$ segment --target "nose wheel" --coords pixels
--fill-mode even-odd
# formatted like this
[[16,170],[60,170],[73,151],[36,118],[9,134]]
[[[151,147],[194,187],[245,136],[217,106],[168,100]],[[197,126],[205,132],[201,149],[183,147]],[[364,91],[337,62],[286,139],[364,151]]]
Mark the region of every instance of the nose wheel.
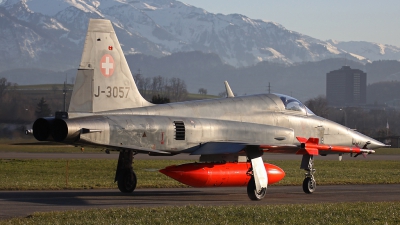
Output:
[[302,188],[303,186],[303,191],[308,194],[310,194],[314,192],[316,188],[316,183],[315,179],[310,177],[306,177],[303,182]]
[[305,174],[305,178],[303,181],[303,185],[302,185],[304,193],[311,194],[315,191],[316,187],[316,182],[314,178],[314,174],[316,170],[314,169],[313,164],[314,166],[313,159],[313,155],[303,155],[301,166],[301,169],[303,169],[307,172]]

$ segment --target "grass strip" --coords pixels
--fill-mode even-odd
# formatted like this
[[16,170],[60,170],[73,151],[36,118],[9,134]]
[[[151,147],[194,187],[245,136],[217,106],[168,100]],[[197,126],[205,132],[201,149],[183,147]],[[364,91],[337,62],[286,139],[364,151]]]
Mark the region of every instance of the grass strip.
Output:
[[0,152],[9,152],[32,153],[103,153],[104,155],[104,150],[100,148],[84,147],[86,148],[76,147],[71,145],[67,145],[54,142],[38,142],[34,140],[26,141],[21,141],[17,143],[13,142],[7,142],[4,140],[0,140]]
[[[117,188],[114,179],[117,160],[103,159],[84,159],[62,160],[41,159],[21,160],[6,160],[0,160],[0,190],[47,190],[70,189],[113,188]],[[353,184],[389,184],[400,183],[400,164],[396,161],[320,161],[316,160],[315,165],[317,170],[316,177],[318,185]],[[157,188],[188,187],[158,172],[158,170],[170,165],[177,165],[190,162],[186,160],[135,160],[133,165],[138,179],[138,188]],[[301,185],[304,178],[304,170],[299,169],[300,161],[296,160],[272,160],[267,162],[281,167],[286,173],[285,178],[275,185]]]
[[345,203],[278,205],[204,206],[159,207],[155,208],[132,208],[96,209],[73,211],[36,213],[26,218],[17,218],[0,222],[0,224],[175,224],[273,224],[378,224],[400,224],[400,218],[398,214],[400,211],[400,204],[397,202],[360,202],[358,203]]
[[383,148],[375,150],[377,152],[373,155],[399,155],[400,153],[400,148]]

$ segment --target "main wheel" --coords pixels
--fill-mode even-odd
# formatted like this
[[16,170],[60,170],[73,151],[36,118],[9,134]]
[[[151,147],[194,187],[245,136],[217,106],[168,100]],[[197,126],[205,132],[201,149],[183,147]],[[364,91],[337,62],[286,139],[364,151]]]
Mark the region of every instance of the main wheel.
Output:
[[137,184],[137,180],[135,172],[132,170],[125,170],[122,175],[118,178],[118,182],[117,180],[119,190],[123,193],[132,193],[135,189]]
[[260,200],[264,198],[266,194],[266,188],[264,188],[259,192],[257,192],[255,182],[254,177],[252,176],[248,183],[247,187],[247,191],[248,197],[252,200],[256,200],[254,201]]
[[303,182],[302,188],[303,186],[303,191],[308,194],[312,194],[315,191],[316,187],[316,181],[313,179],[309,177],[306,177]]

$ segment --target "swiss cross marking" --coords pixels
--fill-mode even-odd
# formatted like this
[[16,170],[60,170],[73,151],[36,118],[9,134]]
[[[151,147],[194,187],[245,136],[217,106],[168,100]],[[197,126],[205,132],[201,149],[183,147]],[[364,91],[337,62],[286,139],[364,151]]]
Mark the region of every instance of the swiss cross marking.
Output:
[[112,76],[113,73],[115,68],[114,67],[114,61],[113,57],[109,54],[104,54],[100,61],[100,70],[103,75],[103,76],[108,77]]

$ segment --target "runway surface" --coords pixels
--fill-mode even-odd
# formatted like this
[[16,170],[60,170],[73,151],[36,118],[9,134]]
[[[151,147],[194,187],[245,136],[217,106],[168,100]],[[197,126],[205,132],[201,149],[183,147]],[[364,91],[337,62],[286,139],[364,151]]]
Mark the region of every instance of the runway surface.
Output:
[[[255,202],[248,199],[245,187],[239,188],[184,188],[162,189],[137,189],[133,194],[122,194],[116,189],[74,190],[48,191],[0,191],[0,219],[5,219],[13,217],[25,217],[35,212],[58,211],[81,209],[123,207],[136,207],[175,206],[192,205],[254,205],[279,204],[320,203],[370,201],[400,201],[400,184],[393,185],[348,185],[318,186],[316,193],[310,195],[304,194],[300,186],[292,186],[288,187],[276,186],[269,187],[264,200]],[[34,153],[0,152],[0,159],[118,159],[118,154],[84,153]],[[361,156],[352,159],[349,155],[344,155],[342,160],[400,160],[400,155],[370,155],[365,158]],[[193,156],[182,154],[170,157],[156,157],[140,154],[135,156],[135,160],[146,159],[171,159],[198,160],[198,156]],[[263,159],[272,160],[301,160],[301,156],[286,154],[265,154]],[[339,160],[335,154],[328,156],[318,156],[314,160]]]
[[75,210],[98,208],[127,207],[154,207],[158,206],[211,205],[260,205],[283,204],[316,203],[353,202],[400,201],[400,184],[394,184],[392,185],[348,185],[318,186],[316,192],[312,194],[304,194],[300,186],[290,186],[286,187],[278,186],[273,186],[269,187],[265,198],[261,201],[250,201],[247,196],[245,187],[239,188],[190,188],[156,189],[139,189],[131,194],[122,194],[117,189],[95,190],[72,190],[50,191],[0,191],[0,219],[5,219],[13,217],[24,217],[36,212]]

